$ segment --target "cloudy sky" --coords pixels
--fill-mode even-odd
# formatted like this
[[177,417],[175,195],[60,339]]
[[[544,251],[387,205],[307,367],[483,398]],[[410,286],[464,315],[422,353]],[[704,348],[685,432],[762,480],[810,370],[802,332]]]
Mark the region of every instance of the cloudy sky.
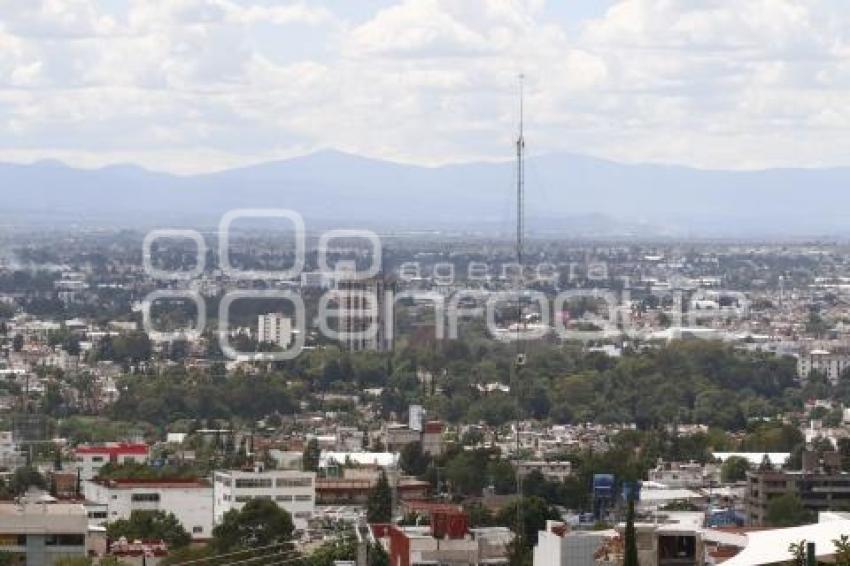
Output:
[[368,156],[425,164],[511,158],[519,72],[526,74],[528,143],[531,152],[571,151],[631,162],[650,161],[718,168],[850,165],[850,2],[839,0],[341,0],[299,2],[263,0],[0,0],[0,160],[21,162],[53,157],[82,167],[129,161],[159,170],[185,172],[206,171],[333,148]]

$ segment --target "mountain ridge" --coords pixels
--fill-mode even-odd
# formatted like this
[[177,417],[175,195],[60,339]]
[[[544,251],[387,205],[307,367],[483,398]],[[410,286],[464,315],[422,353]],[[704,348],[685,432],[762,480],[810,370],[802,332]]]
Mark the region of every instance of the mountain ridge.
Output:
[[[209,223],[231,208],[290,207],[309,219],[331,223],[348,222],[352,225],[503,229],[511,223],[514,195],[514,165],[511,161],[475,162],[429,166],[405,164],[326,149],[310,154],[200,174],[180,175],[123,163],[92,169],[78,168],[53,160],[24,164],[0,163],[0,184],[3,203],[0,217],[31,223],[46,218],[60,227],[64,221],[84,221],[134,225],[144,222]],[[596,214],[608,219],[609,226],[598,226],[601,233],[638,227],[649,232],[688,235],[850,235],[850,192],[850,167],[765,169],[742,171],[708,170],[679,165],[647,163],[630,164],[572,153],[552,153],[528,157],[526,174],[529,232],[549,233],[568,220]],[[563,233],[570,234],[570,226],[562,225]]]

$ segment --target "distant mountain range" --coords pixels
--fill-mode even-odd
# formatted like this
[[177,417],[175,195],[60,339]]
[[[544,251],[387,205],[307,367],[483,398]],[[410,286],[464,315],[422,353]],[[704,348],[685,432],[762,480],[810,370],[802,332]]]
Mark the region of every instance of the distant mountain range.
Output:
[[[91,170],[73,168],[52,160],[26,165],[0,163],[0,224],[81,225],[142,227],[214,224],[222,213],[233,208],[276,207],[297,210],[314,227],[471,231],[484,234],[511,233],[514,220],[514,163],[469,163],[431,168],[383,161],[332,151],[322,151],[311,155],[207,174],[185,176],[154,172],[127,164]],[[528,158],[527,167],[528,232],[532,235],[612,236],[809,237],[850,235],[850,168],[717,171],[675,166],[620,163],[573,154],[551,154]]]

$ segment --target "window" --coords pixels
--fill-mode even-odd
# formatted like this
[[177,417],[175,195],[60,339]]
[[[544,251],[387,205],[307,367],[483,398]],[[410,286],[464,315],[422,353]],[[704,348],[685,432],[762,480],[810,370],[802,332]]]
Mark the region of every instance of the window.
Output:
[[192,531],[193,534],[196,534],[203,533],[203,527],[201,526],[193,526]]
[[88,513],[88,517],[91,519],[105,519],[108,517],[108,513],[105,511],[92,511]]
[[131,497],[131,502],[160,502],[160,493],[134,493]]
[[295,501],[305,502],[306,501],[311,501],[312,497],[309,495],[296,495],[295,497]]
[[105,459],[101,456],[93,456],[92,458],[92,462],[103,462],[104,460]]
[[272,488],[272,480],[269,478],[243,478],[241,479],[236,479],[234,484],[236,488]]
[[294,499],[292,495],[277,495],[275,498],[276,501],[286,502],[290,502]]
[[13,546],[26,546],[27,542],[27,538],[26,535],[10,535],[6,536],[0,537],[0,547]]
[[312,478],[307,477],[305,478],[278,478],[276,481],[276,487],[308,487],[312,486]]
[[45,537],[45,545],[50,546],[85,546],[85,535],[81,534],[52,534]]
[[233,500],[237,503],[243,503],[247,502],[251,500],[251,496],[236,496]]

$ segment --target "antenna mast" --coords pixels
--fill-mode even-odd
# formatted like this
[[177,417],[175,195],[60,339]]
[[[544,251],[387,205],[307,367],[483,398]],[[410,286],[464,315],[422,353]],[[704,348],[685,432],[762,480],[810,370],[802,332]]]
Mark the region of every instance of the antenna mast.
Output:
[[522,273],[522,267],[524,246],[524,147],[525,149],[523,116],[524,110],[524,74],[519,74],[519,130],[516,143],[517,161],[517,224],[516,247],[517,262]]
[[519,272],[515,280],[517,294],[516,347],[516,360],[513,368],[511,389],[516,399],[515,443],[517,464],[516,469],[516,485],[518,497],[516,508],[516,534],[518,546],[524,544],[522,540],[523,510],[523,483],[519,465],[521,444],[520,437],[520,405],[517,387],[520,369],[525,364],[525,349],[522,340],[522,332],[524,328],[522,312],[522,291],[524,280],[523,255],[524,251],[524,150],[525,146],[524,135],[524,99],[524,74],[519,74],[519,129],[516,144],[517,166],[517,211],[516,256]]

